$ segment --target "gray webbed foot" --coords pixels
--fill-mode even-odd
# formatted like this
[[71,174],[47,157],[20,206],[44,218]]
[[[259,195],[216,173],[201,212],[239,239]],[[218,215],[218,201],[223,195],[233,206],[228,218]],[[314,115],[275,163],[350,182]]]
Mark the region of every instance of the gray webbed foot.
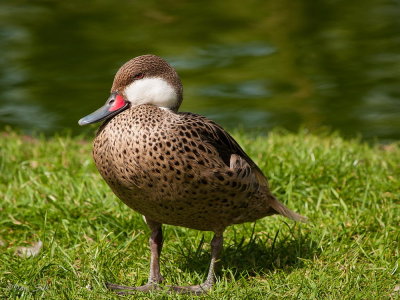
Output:
[[161,290],[162,288],[156,283],[148,283],[144,285],[140,286],[127,286],[114,284],[110,283],[106,283],[107,288],[111,290],[115,290],[117,294],[123,295],[128,294],[133,294],[137,292],[148,292],[152,291]]
[[150,239],[150,248],[151,252],[150,267],[150,271],[148,283],[144,285],[135,287],[126,286],[109,283],[105,285],[112,290],[116,290],[116,294],[125,295],[134,294],[138,292],[164,291],[168,293],[190,294],[195,295],[200,295],[208,292],[213,286],[215,278],[215,269],[219,256],[221,249],[222,251],[223,238],[222,233],[216,233],[211,242],[211,261],[206,281],[200,285],[186,286],[167,286],[163,287],[159,284],[164,281],[160,273],[159,260],[163,243],[162,236],[161,224],[152,221],[146,218],[146,221],[152,231]]
[[199,285],[187,286],[168,286],[169,290],[172,292],[178,293],[181,294],[188,294],[201,295],[206,293],[212,289],[213,284],[206,281],[206,282],[203,283]]

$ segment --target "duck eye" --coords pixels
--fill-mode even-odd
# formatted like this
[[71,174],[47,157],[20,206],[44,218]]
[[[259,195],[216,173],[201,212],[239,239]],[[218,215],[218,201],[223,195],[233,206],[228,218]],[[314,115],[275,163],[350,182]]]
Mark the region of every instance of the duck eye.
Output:
[[144,75],[143,73],[139,73],[135,75],[134,74],[133,79],[137,80],[135,79],[141,79],[145,76]]

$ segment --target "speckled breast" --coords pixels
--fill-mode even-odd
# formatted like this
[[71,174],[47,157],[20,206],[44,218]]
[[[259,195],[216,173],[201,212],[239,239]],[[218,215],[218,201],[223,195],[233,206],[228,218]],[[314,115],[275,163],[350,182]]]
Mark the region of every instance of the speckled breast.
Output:
[[[252,221],[262,216],[256,214],[249,199],[258,196],[246,187],[239,186],[239,182],[235,181],[235,176],[219,157],[214,148],[202,141],[195,128],[197,124],[187,124],[179,118],[178,114],[149,105],[142,105],[126,110],[101,126],[94,142],[93,156],[99,172],[117,196],[130,207],[151,219],[157,222],[203,230],[216,230],[221,229],[231,224],[246,221]],[[252,208],[254,213],[248,213]]]

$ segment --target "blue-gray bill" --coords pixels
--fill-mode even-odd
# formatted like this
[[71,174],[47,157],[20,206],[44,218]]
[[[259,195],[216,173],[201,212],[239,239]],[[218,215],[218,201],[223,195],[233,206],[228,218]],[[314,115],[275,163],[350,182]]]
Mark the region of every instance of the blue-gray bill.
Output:
[[98,109],[94,112],[82,118],[77,123],[81,126],[98,122],[108,119],[116,115],[124,110],[129,107],[129,102],[125,101],[123,97],[115,92],[110,95],[110,96],[107,100],[104,106]]

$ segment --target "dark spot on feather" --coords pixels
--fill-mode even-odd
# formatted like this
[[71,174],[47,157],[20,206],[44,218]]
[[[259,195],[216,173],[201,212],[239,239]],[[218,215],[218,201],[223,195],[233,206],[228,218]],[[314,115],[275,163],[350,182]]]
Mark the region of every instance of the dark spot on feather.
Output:
[[224,177],[219,173],[215,173],[215,175],[214,173],[215,177],[221,181],[225,180],[224,179]]

